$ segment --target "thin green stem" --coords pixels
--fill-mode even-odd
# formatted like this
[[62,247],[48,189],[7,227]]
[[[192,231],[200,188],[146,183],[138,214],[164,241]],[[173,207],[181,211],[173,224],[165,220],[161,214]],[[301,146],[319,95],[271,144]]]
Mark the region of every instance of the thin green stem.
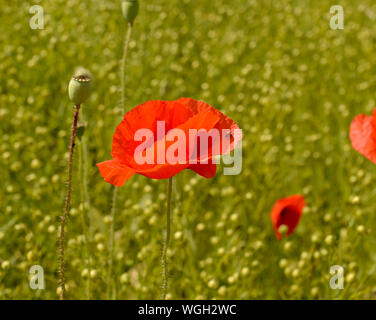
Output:
[[73,165],[73,157],[78,118],[80,106],[78,105],[74,107],[74,115],[73,120],[71,137],[69,154],[68,165],[67,183],[65,203],[63,211],[63,215],[61,216],[59,238],[59,287],[61,288],[60,297],[61,301],[65,299],[65,291],[66,293],[65,283],[65,225],[70,206],[71,194],[72,169]]
[[[90,273],[92,262],[92,253],[91,249],[92,243],[92,231],[91,206],[89,194],[88,190],[87,173],[87,168],[88,156],[87,152],[86,139],[83,135],[80,140],[79,160],[80,186],[81,209],[83,225],[83,230],[85,245],[85,262]],[[89,276],[86,281],[86,299],[89,300],[91,295],[91,277]],[[84,122],[84,114],[85,113],[81,112],[81,118]]]
[[129,22],[126,35],[124,43],[123,53],[121,65],[121,102],[122,114],[126,113],[125,112],[125,102],[126,98],[125,91],[125,72],[128,54],[128,51],[132,33],[133,25],[134,24],[130,23]]
[[[83,230],[85,245],[85,260],[87,264],[87,262],[89,258],[88,237],[87,224],[84,211],[85,210],[84,205],[85,201],[85,197],[83,189],[84,189],[83,184],[83,164],[82,145],[82,141],[80,142],[79,163],[79,169],[80,191],[80,198],[81,206],[80,210],[82,214],[83,226]],[[90,290],[90,286],[89,281],[90,281],[90,277],[88,277],[86,283],[86,299],[89,299],[90,295],[89,290]]]
[[[111,214],[111,220],[109,240],[109,254],[108,259],[107,282],[107,299],[113,298],[113,293],[111,275],[112,275],[114,252],[114,235],[116,211],[116,205],[117,201],[118,193],[117,187],[113,187],[112,205]],[[128,54],[129,46],[132,34],[133,24],[129,22],[128,26],[127,31],[124,42],[123,54],[121,64],[120,72],[121,86],[120,90],[121,94],[121,104],[122,116],[125,112],[125,102],[126,98],[125,91],[125,72]]]
[[162,255],[162,261],[163,279],[162,290],[163,288],[162,295],[162,299],[165,300],[166,298],[167,293],[168,289],[168,280],[169,276],[168,271],[168,259],[167,255],[169,242],[170,242],[171,226],[171,205],[172,183],[172,177],[170,177],[168,183],[167,201],[166,210],[166,235],[164,239]]
[[111,217],[110,233],[109,240],[109,250],[108,263],[107,284],[107,299],[111,299],[112,297],[112,280],[111,278],[113,266],[114,250],[114,233],[115,225],[116,207],[118,195],[118,188],[114,187],[112,200]]
[[[84,209],[85,215],[84,215],[87,227],[88,234],[87,238],[88,256],[88,267],[90,271],[92,267],[92,252],[93,234],[92,221],[93,223],[92,212],[91,201],[88,186],[88,156],[87,143],[87,139],[84,134],[81,139],[81,149],[83,157],[83,168],[82,166],[83,174],[83,180],[84,202]],[[90,299],[91,289],[91,280],[88,276],[88,299]],[[83,112],[80,117],[85,120]]]
[[[81,147],[83,158],[83,168],[82,166],[83,174],[83,180],[85,200],[84,204],[84,208],[86,215],[85,214],[86,219],[88,234],[88,253],[89,257],[88,266],[90,271],[92,267],[93,255],[92,247],[93,243],[93,217],[90,197],[88,185],[88,162],[87,139],[84,134],[81,139],[82,142]],[[90,299],[91,287],[91,280],[89,276],[88,281],[89,289],[88,287],[89,295],[88,299]],[[81,114],[82,119],[85,120],[84,115],[85,114]]]

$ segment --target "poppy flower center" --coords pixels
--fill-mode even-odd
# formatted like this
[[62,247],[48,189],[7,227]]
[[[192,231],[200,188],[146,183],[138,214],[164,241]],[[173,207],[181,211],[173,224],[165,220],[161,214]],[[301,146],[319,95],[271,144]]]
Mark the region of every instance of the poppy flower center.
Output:
[[73,76],[73,79],[80,82],[89,82],[91,81],[90,77],[89,77],[85,75],[79,75],[77,76]]

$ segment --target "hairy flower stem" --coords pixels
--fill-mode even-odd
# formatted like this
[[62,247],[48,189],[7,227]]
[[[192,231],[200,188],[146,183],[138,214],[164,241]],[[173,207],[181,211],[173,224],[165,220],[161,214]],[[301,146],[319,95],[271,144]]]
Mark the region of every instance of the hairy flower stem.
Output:
[[[107,282],[107,299],[113,298],[112,282],[111,278],[113,266],[114,250],[114,234],[116,210],[116,205],[117,201],[118,193],[117,187],[113,187],[112,205],[111,214],[111,220],[109,240],[109,255],[108,259]],[[131,38],[132,33],[133,23],[129,23],[124,43],[123,54],[121,64],[120,72],[121,86],[120,90],[121,94],[121,104],[122,116],[125,112],[125,102],[126,98],[125,91],[125,73],[126,65],[128,54],[129,45]]]
[[173,177],[169,178],[168,187],[167,197],[166,214],[166,235],[164,239],[162,254],[162,261],[163,279],[162,290],[163,288],[162,295],[162,299],[165,300],[166,298],[167,293],[168,289],[168,276],[169,278],[168,269],[168,259],[167,255],[168,247],[170,240],[170,236],[171,230],[170,232],[171,218],[171,205],[172,183],[172,178]]
[[72,171],[73,161],[73,155],[75,144],[75,139],[80,105],[76,105],[74,108],[74,116],[73,120],[71,137],[69,154],[68,165],[68,173],[67,182],[65,203],[63,213],[61,217],[59,237],[59,285],[61,289],[60,297],[61,301],[65,299],[65,263],[64,256],[65,236],[64,232],[65,226],[66,221],[70,206],[71,192]]

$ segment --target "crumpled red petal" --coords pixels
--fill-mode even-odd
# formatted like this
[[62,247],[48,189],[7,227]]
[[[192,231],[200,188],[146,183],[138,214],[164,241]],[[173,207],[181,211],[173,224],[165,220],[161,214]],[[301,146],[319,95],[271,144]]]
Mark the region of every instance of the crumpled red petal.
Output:
[[[125,115],[122,121],[117,127],[113,137],[112,150],[112,156],[114,160],[97,164],[99,169],[106,181],[117,186],[123,185],[133,174],[137,173],[153,179],[164,179],[169,178],[183,170],[188,168],[205,177],[210,178],[215,175],[216,167],[213,157],[218,154],[224,155],[234,149],[241,138],[241,132],[235,122],[211,106],[203,102],[188,98],[182,98],[176,101],[163,101],[159,100],[149,101],[134,108]],[[197,136],[192,135],[191,129],[196,129],[200,133],[200,129],[209,132],[213,129],[217,129],[222,133],[205,148],[199,151],[199,156],[193,152],[197,146],[188,142],[194,138],[197,142]],[[177,132],[183,132],[186,138],[185,153],[182,157],[178,151],[179,158],[176,163],[165,162],[159,165],[157,159],[165,158],[167,151],[171,152],[170,145],[174,148],[181,147],[179,139],[175,140]],[[138,163],[135,158],[135,153],[137,146],[140,151],[137,155],[145,159],[144,155],[154,155],[152,163]],[[135,133],[144,128],[149,136],[142,141],[135,141]],[[165,121],[165,136],[157,137],[157,127],[158,121]],[[224,129],[229,131],[225,139],[221,136]],[[196,160],[197,164],[192,164],[192,160]],[[223,146],[223,140],[228,143]],[[159,147],[164,144],[164,148]]]
[[376,163],[376,135],[375,110],[373,116],[367,116],[363,114],[357,115],[353,120],[350,126],[350,138],[353,148],[359,152],[368,159],[374,163]]
[[277,238],[279,241],[282,237],[282,234],[278,231],[280,226],[284,225],[288,226],[287,236],[291,235],[295,229],[298,224],[302,214],[302,212],[306,204],[303,195],[294,195],[288,197],[277,200],[271,211],[271,218],[273,226]]
[[187,168],[192,170],[201,176],[202,176],[209,179],[210,178],[214,177],[216,173],[216,164],[214,163],[210,163],[206,164],[192,164]]
[[174,101],[169,101],[153,100],[142,104],[134,108],[125,114],[123,120],[117,127],[113,137],[112,150],[111,154],[114,159],[118,159],[124,163],[131,166],[130,163],[134,164],[134,152],[137,146],[141,144],[141,141],[135,141],[134,138],[136,132],[141,129],[150,129],[153,133],[155,140],[157,135],[157,121],[165,121],[166,129],[165,127],[166,133],[171,129],[183,124],[195,114],[187,107]]
[[125,182],[135,174],[135,171],[126,166],[121,164],[119,161],[115,160],[110,160],[108,161],[102,162],[97,164],[97,166],[101,174],[105,181],[118,187],[122,186]]
[[[187,142],[186,149],[186,153],[187,157],[184,164],[178,164],[172,165],[167,162],[163,164],[157,164],[152,168],[140,169],[142,168],[137,169],[137,173],[142,174],[150,178],[157,179],[164,179],[169,178],[172,176],[189,167],[189,163],[188,162],[192,153],[189,147],[189,145]],[[210,110],[200,112],[178,127],[180,129],[184,132],[185,136],[188,137],[189,135],[189,130],[194,129],[203,129],[208,130],[214,126],[218,120],[218,117]],[[165,141],[166,151],[173,142],[169,141]],[[154,150],[161,150],[156,145],[161,142],[157,141],[154,146]],[[136,165],[133,159],[132,166]],[[169,135],[167,133],[166,137]],[[157,157],[155,154],[155,159]]]
[[[212,153],[212,150],[220,150],[219,154],[225,155],[234,149],[238,143],[242,138],[242,134],[237,125],[234,121],[219,111],[208,104],[202,101],[195,100],[191,98],[181,98],[176,101],[190,108],[194,112],[200,112],[204,110],[211,110],[216,113],[219,119],[217,123],[213,128],[217,129],[222,132],[225,129],[229,129],[231,134],[231,139],[229,139],[229,143],[224,147],[221,142],[222,142],[222,137],[219,141],[213,142],[212,146],[208,152],[208,157],[210,158],[213,156],[217,155],[216,153]],[[219,144],[216,149],[215,143]],[[200,158],[206,158],[205,157]]]

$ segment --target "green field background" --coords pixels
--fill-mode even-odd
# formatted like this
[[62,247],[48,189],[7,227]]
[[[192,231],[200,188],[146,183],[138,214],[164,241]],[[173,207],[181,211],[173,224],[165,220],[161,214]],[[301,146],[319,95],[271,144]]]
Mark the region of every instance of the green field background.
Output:
[[[205,101],[234,119],[243,131],[243,170],[238,176],[225,176],[220,165],[215,178],[207,180],[187,170],[175,177],[173,186],[172,239],[169,252],[170,284],[168,299],[372,299],[376,297],[376,235],[376,167],[352,149],[348,136],[350,122],[357,113],[370,114],[375,106],[376,56],[376,2],[372,0],[294,0],[140,0],[140,11],[134,25],[126,73],[126,110],[150,99],[174,100],[185,96]],[[94,76],[92,95],[83,106],[80,120],[86,127],[83,140],[77,142],[74,166],[72,207],[67,225],[67,299],[159,299],[161,292],[161,255],[165,216],[167,181],[134,176],[119,191],[118,211],[116,216],[113,271],[108,275],[110,220],[112,187],[103,180],[94,164],[110,159],[112,135],[122,116],[119,103],[120,63],[126,26],[121,13],[119,1],[70,0],[10,1],[0,0],[0,299],[57,299],[57,232],[64,199],[67,155],[73,111],[67,92],[68,83],[76,67],[87,67]],[[304,195],[307,205],[298,228],[289,238],[277,242],[270,220],[270,211],[276,199],[299,193]],[[29,288],[29,267],[40,264],[44,269],[46,287],[43,291]],[[344,30],[331,30],[329,8],[336,3],[344,7],[345,25]],[[35,3],[44,8],[44,30],[34,30],[29,27],[29,9]],[[329,287],[331,265],[344,266],[344,290],[334,290]],[[92,239],[90,249],[85,244],[86,235]],[[87,192],[82,184],[85,173],[87,177]]]

